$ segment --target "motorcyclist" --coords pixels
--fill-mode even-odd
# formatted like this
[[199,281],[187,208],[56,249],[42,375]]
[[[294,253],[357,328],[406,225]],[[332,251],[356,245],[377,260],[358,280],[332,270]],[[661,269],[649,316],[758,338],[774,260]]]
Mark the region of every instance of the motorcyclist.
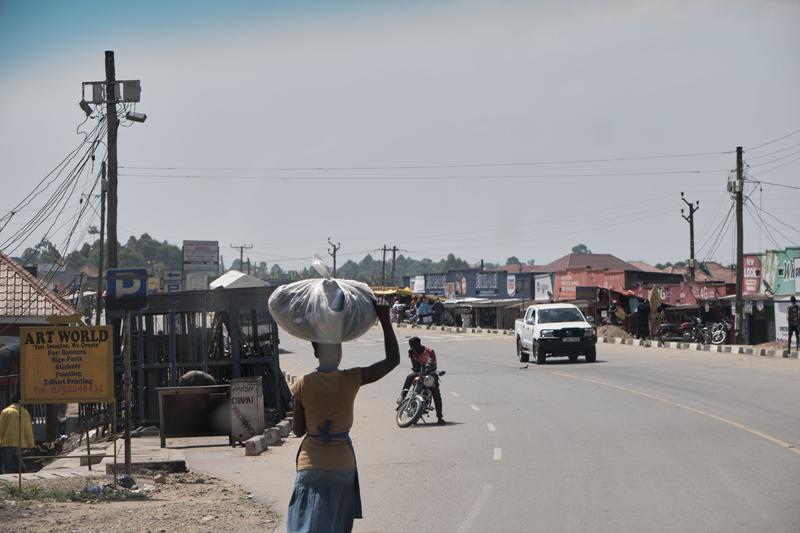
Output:
[[[409,339],[409,357],[411,361],[412,368],[412,372],[406,377],[401,395],[397,402],[402,401],[406,391],[409,389],[414,378],[418,373],[424,370],[435,372],[437,368],[436,354],[433,350],[423,345],[419,337],[413,337]],[[433,376],[435,380],[434,386],[431,389],[437,417],[437,425],[444,425],[446,422],[443,417],[443,412],[442,399],[439,386],[439,376],[434,373]]]

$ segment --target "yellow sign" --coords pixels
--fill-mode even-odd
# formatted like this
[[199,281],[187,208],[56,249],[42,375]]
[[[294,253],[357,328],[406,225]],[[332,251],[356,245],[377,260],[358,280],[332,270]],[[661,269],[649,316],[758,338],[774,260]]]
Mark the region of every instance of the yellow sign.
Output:
[[113,360],[112,353],[112,328],[108,326],[80,327],[49,326],[51,327],[20,328],[20,356],[21,398],[23,403],[89,403],[110,402],[114,400]]

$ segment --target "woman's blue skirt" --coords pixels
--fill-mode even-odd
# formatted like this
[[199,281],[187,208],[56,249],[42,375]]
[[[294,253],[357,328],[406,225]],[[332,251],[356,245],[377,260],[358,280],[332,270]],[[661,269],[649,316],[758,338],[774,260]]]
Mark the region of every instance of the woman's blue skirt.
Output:
[[289,504],[287,533],[348,533],[352,531],[354,518],[362,518],[361,500],[356,469],[341,471],[306,469],[297,472],[293,493]]

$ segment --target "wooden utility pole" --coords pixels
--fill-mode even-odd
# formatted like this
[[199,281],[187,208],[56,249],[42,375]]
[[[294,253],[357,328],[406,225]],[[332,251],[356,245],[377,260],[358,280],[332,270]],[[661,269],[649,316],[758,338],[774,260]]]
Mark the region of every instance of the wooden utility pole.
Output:
[[105,51],[106,90],[106,100],[108,179],[108,235],[107,268],[118,268],[118,238],[117,229],[118,207],[118,199],[117,195],[118,187],[117,135],[118,131],[118,120],[116,106],[116,81],[114,51]]
[[689,223],[690,231],[690,248],[689,275],[691,283],[695,281],[696,273],[694,237],[694,214],[699,208],[699,200],[694,204],[686,200],[682,191],[681,193],[681,199],[688,207],[688,217],[683,214],[685,210],[681,209],[681,216]]
[[337,269],[336,256],[338,251],[341,247],[341,243],[334,244],[328,236],[328,243],[330,246],[328,250],[329,255],[333,258],[333,277],[336,277],[336,267]]
[[743,194],[744,184],[743,161],[743,150],[741,146],[736,148],[736,178],[734,192],[735,190],[736,214],[736,253],[737,257],[736,268],[736,292],[735,301],[736,329],[737,343],[743,343],[744,320],[743,305],[743,280],[744,282],[743,269],[744,265],[743,258]]
[[243,245],[229,245],[233,249],[239,249],[240,253],[240,259],[239,270],[244,272],[244,250],[248,250],[253,249],[253,245],[241,244]]
[[100,220],[99,252],[98,263],[98,281],[96,299],[96,316],[95,325],[100,325],[103,303],[103,299],[104,259],[105,214],[105,200],[107,187],[106,172],[106,164],[104,160],[101,164],[101,171]]
[[395,283],[395,268],[396,254],[398,250],[397,246],[393,245],[392,249],[392,254],[391,275],[391,282],[393,286]]
[[383,254],[382,259],[382,269],[381,288],[385,287],[385,283],[386,279],[385,280],[386,268],[386,259],[387,247],[385,244],[382,249]]

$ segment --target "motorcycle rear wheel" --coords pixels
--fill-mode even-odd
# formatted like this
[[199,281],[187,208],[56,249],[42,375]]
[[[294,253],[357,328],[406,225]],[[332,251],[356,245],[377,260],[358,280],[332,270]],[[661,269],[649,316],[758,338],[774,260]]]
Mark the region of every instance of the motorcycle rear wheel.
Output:
[[726,330],[718,329],[720,330],[713,331],[711,338],[711,343],[715,345],[720,345],[725,343],[727,336]]
[[399,427],[404,428],[408,427],[416,423],[422,415],[423,411],[423,403],[419,398],[413,397],[403,401],[397,411],[396,418],[396,422]]

